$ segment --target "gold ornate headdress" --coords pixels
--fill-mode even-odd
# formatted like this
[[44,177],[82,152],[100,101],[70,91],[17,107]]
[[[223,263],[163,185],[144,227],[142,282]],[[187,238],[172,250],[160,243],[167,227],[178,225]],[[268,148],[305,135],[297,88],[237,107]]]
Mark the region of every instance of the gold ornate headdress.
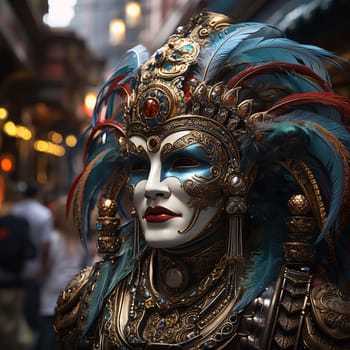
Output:
[[190,22],[187,26],[178,28],[165,45],[154,53],[152,57],[142,65],[137,80],[136,87],[132,91],[129,105],[124,116],[124,120],[128,134],[155,134],[159,136],[163,133],[175,129],[180,130],[193,128],[197,129],[210,130],[219,139],[223,138],[223,143],[228,145],[231,150],[235,149],[237,157],[238,153],[236,146],[232,139],[231,133],[222,130],[223,125],[233,131],[239,122],[239,118],[247,116],[251,112],[252,99],[246,100],[238,104],[238,97],[239,87],[228,89],[222,80],[211,85],[204,80],[206,75],[204,71],[203,80],[199,80],[190,72],[197,65],[202,49],[210,45],[212,38],[222,31],[224,36],[231,31],[224,28],[229,28],[232,24],[231,19],[221,14],[208,13],[204,11]]

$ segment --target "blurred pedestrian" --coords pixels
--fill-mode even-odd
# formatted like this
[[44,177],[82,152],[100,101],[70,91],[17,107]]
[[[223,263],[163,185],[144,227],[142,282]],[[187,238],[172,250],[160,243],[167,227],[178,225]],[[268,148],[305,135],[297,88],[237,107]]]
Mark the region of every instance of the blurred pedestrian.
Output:
[[48,264],[47,265],[49,246],[49,238],[53,228],[53,223],[52,212],[40,202],[40,186],[33,182],[24,185],[22,190],[23,198],[13,205],[12,214],[25,218],[29,222],[30,228],[30,235],[36,249],[37,253],[34,259],[28,260],[24,268],[25,288],[24,309],[25,319],[33,333],[35,338],[37,334],[39,325],[39,301],[40,285],[46,273]]
[[26,219],[10,214],[0,214],[0,349],[9,350],[17,350],[21,347],[18,336],[20,324],[23,317],[23,310],[24,286],[22,274],[25,262],[35,256],[35,249],[30,237],[30,228],[29,223]]
[[54,219],[54,229],[50,236],[50,244],[47,275],[41,287],[40,310],[40,320],[38,350],[42,350],[55,349],[55,336],[53,328],[54,315],[57,298],[61,290],[66,286],[73,276],[77,274],[83,266],[86,260],[87,254],[80,241],[80,237],[78,232],[75,228],[73,221],[66,217],[66,197],[61,197],[53,203]]

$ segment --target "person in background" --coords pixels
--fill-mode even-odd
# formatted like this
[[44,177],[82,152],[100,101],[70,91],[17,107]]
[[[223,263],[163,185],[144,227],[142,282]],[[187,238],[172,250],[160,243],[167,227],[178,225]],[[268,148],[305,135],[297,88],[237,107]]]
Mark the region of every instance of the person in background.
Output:
[[48,264],[49,238],[53,228],[53,220],[52,213],[47,207],[43,205],[40,199],[40,188],[37,183],[33,182],[22,185],[20,191],[23,196],[18,202],[13,205],[11,212],[12,214],[28,220],[30,227],[30,235],[37,253],[35,258],[28,260],[24,267],[23,276],[25,280],[25,287],[24,310],[25,319],[34,335],[34,342],[37,335],[39,319],[39,303],[40,285],[47,271]]
[[23,317],[23,300],[24,294],[22,273],[25,262],[29,259],[35,257],[35,249],[29,234],[29,224],[26,219],[10,214],[1,208],[0,219],[0,348],[5,350],[19,350],[21,345],[18,336],[21,321]]
[[37,348],[39,350],[55,349],[55,336],[53,328],[53,324],[56,301],[60,291],[64,288],[75,274],[83,267],[86,260],[86,252],[81,243],[79,235],[70,217],[66,218],[66,197],[61,197],[52,203],[52,207],[54,220],[54,229],[51,233],[50,238],[50,246],[48,260],[48,267],[46,276],[41,287],[39,312],[40,316],[39,327],[39,336]]

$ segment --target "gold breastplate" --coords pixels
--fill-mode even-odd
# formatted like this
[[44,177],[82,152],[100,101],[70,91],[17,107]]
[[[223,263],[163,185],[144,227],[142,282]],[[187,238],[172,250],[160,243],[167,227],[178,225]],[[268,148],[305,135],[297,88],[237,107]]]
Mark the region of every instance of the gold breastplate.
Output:
[[196,287],[191,289],[179,297],[166,298],[159,293],[153,283],[152,256],[144,260],[139,276],[130,281],[125,281],[108,299],[105,310],[100,335],[109,343],[136,349],[178,348],[183,349],[224,349],[227,345],[235,342],[239,321],[239,315],[232,310],[236,300],[232,286],[233,284],[228,281],[229,276],[227,261],[223,258],[212,272]]
[[[310,299],[306,290],[309,280],[307,272],[298,272],[283,268],[277,283],[267,288],[239,314],[232,311],[236,299],[227,287],[228,273],[227,265],[217,266],[199,288],[195,288],[182,299],[168,301],[157,298],[157,290],[150,285],[148,271],[150,261],[147,257],[143,262],[139,275],[135,274],[132,279],[124,279],[114,290],[104,302],[103,309],[86,335],[82,336],[86,317],[86,311],[91,300],[89,296],[94,284],[94,276],[98,275],[98,269],[84,270],[76,276],[61,294],[58,301],[55,323],[59,350],[84,350],[99,349],[103,350],[152,349],[231,349],[285,349],[290,347],[300,349],[349,349],[350,344],[349,329],[350,298],[331,285],[323,285],[311,288]],[[138,281],[140,287],[136,289],[134,283]]]

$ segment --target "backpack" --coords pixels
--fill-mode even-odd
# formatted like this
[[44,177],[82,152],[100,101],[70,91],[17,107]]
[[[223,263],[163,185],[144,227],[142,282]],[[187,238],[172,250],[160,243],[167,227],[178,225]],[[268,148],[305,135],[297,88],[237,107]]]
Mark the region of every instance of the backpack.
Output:
[[30,229],[29,222],[25,219],[12,214],[9,214],[4,216],[0,217],[0,267],[3,271],[18,275],[20,274],[23,268],[25,261],[32,258],[37,254],[29,233]]

